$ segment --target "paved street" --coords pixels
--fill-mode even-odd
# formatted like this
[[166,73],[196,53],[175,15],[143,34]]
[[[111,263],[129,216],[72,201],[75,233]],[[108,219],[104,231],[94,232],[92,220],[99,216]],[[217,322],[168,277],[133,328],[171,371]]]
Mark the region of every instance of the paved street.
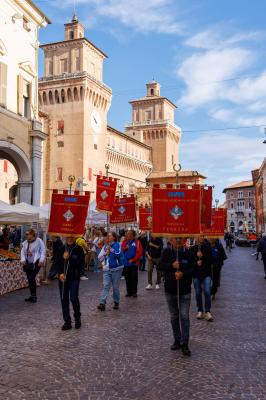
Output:
[[251,256],[252,249],[233,249],[223,271],[222,286],[213,307],[214,323],[195,320],[195,303],[193,298],[191,310],[191,358],[184,358],[181,353],[168,350],[172,340],[169,318],[162,290],[145,292],[146,274],[141,272],[139,299],[125,299],[124,281],[122,287],[123,296],[120,311],[114,311],[110,303],[105,314],[95,311],[101,286],[101,277],[91,273],[89,282],[81,282],[81,295],[83,328],[78,331],[61,332],[62,320],[57,285],[43,286],[39,289],[39,301],[37,305],[25,304],[23,300],[28,291],[24,290],[0,297],[0,399],[33,400],[39,399],[122,400],[193,400],[261,400],[266,399],[266,282],[263,278],[263,265]]

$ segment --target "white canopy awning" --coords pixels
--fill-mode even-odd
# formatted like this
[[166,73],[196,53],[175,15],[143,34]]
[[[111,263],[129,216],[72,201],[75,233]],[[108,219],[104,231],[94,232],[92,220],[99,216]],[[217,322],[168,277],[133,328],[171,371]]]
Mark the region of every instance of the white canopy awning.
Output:
[[30,210],[22,207],[18,207],[18,205],[10,205],[2,201],[0,201],[0,224],[11,224],[18,225],[31,223],[40,221],[39,220],[39,213],[32,209]]

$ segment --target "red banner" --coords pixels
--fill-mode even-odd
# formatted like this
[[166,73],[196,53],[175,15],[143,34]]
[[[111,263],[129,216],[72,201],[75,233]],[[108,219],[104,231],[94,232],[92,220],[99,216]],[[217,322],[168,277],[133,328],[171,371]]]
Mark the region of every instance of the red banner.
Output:
[[152,192],[152,231],[154,235],[181,236],[186,236],[198,234],[200,233],[200,221],[201,217],[200,213],[201,189],[199,185],[195,185],[190,188],[185,185],[180,185],[179,189],[174,188],[173,185],[169,185],[165,188],[162,188],[158,185],[154,185]]
[[96,209],[101,212],[111,213],[114,202],[117,185],[117,179],[114,179],[106,177],[101,176],[97,176],[97,180],[96,201]]
[[112,214],[110,216],[110,224],[114,224],[127,223],[136,222],[136,217],[135,196],[133,195],[125,195],[122,197],[116,196],[114,202],[112,210]]
[[225,224],[225,213],[223,208],[219,208],[217,209],[213,208],[212,211],[211,224],[211,228],[203,228],[201,233],[208,237],[222,237],[224,236]]
[[213,188],[210,186],[207,187],[203,186],[201,188],[201,223],[204,228],[211,228],[211,223],[212,205],[212,194]]
[[48,231],[51,235],[74,236],[79,236],[84,234],[84,228],[88,212],[89,203],[90,199],[90,193],[85,191],[85,195],[80,195],[79,192],[69,195],[67,191],[61,195],[56,192],[52,193],[51,210]]
[[228,223],[227,214],[227,208],[222,209],[224,210],[224,229],[227,230],[227,221]]
[[145,231],[150,231],[152,228],[152,210],[150,206],[146,205],[144,206],[140,206],[139,209],[139,229]]

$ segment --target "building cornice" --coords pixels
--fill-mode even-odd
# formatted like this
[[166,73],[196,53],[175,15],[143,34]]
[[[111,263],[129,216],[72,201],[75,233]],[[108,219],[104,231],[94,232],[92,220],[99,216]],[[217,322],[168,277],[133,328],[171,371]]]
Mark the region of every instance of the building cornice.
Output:
[[82,37],[84,38],[80,38],[67,40],[56,42],[44,44],[40,45],[39,47],[43,49],[51,49],[51,50],[60,48],[61,47],[70,47],[74,44],[80,43],[82,45],[84,44],[88,46],[92,49],[97,52],[97,54],[103,57],[103,58],[107,58],[109,57],[90,41],[86,38]]
[[166,101],[167,102],[176,109],[178,108],[173,102],[166,97],[160,96],[155,96],[151,98],[150,99],[148,95],[146,98],[143,98],[129,101],[129,105],[130,104],[140,103],[138,104],[146,103],[144,104],[151,103],[151,104],[158,103],[160,99],[161,103],[162,102]]
[[108,125],[107,128],[107,132],[113,133],[118,135],[122,138],[138,145],[149,150],[151,150],[152,147],[134,138],[133,138],[125,133],[122,132],[115,129]]

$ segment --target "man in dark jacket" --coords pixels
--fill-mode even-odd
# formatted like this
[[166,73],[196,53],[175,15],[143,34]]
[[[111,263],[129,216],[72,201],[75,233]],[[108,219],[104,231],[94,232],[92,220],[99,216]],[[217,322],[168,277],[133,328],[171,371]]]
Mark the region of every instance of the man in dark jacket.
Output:
[[258,253],[261,252],[262,256],[263,263],[264,265],[264,270],[265,274],[264,279],[266,279],[266,233],[264,233],[263,232],[262,237],[259,242],[257,247],[257,251]]
[[219,286],[220,286],[221,272],[222,267],[224,264],[224,262],[227,258],[227,256],[223,246],[219,239],[215,239],[211,239],[210,241],[212,254],[212,285],[211,290],[212,300],[214,300]]
[[[213,321],[213,317],[211,313],[211,288],[212,284],[211,273],[212,257],[212,253],[210,244],[204,237],[200,237],[197,244],[193,246],[192,251],[196,264],[195,274],[194,275],[193,282],[195,290],[197,306],[198,310],[197,319],[202,319],[204,318],[208,321]],[[205,302],[205,316],[203,311],[202,292],[202,288],[204,292]]]
[[164,278],[165,295],[170,314],[174,339],[174,343],[171,347],[171,350],[177,350],[181,348],[184,355],[189,356],[191,355],[188,345],[189,341],[189,329],[190,325],[189,318],[189,313],[191,297],[191,290],[192,278],[195,269],[194,260],[190,250],[187,246],[184,240],[179,249],[177,239],[172,238],[171,241],[171,245],[164,249],[158,267],[163,274]]
[[161,256],[163,248],[163,242],[161,238],[157,237],[154,237],[152,234],[150,241],[148,242],[147,249],[146,254],[147,252],[148,262],[148,286],[145,288],[148,290],[152,289],[152,278],[154,266],[155,266],[157,275],[155,288],[158,289],[160,288],[161,278],[161,274],[159,270],[158,271],[158,266]]
[[69,298],[73,306],[75,323],[75,328],[78,329],[81,327],[81,318],[79,296],[79,287],[81,272],[84,262],[84,253],[81,247],[77,245],[74,237],[67,237],[65,246],[62,246],[58,252],[56,264],[59,277],[59,285],[61,300],[64,323],[61,330],[68,330],[72,328],[69,304]]

